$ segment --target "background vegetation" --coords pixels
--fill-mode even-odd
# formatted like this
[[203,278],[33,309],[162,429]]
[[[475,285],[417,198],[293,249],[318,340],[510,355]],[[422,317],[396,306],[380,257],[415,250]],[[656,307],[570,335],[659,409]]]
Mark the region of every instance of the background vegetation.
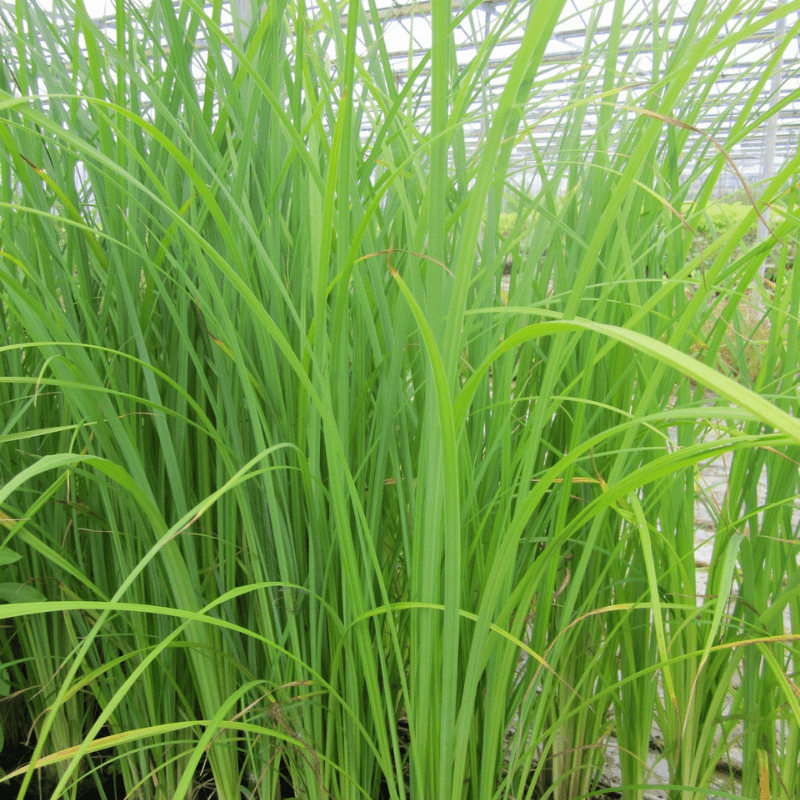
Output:
[[[580,70],[542,60],[564,2],[510,2],[492,20],[490,34],[469,65],[454,61],[453,24],[478,4],[432,3],[432,48],[403,84],[390,71],[383,21],[371,3],[319,6],[268,0],[241,47],[222,33],[222,3],[153,1],[146,9],[118,0],[114,36],[98,31],[80,3],[56,2],[70,22],[63,27],[26,2],[4,12],[0,100],[0,576],[0,688],[8,749],[33,732],[21,772],[3,779],[19,796],[74,797],[80,786],[136,798],[532,798],[574,799],[593,794],[613,733],[619,746],[623,797],[640,799],[653,780],[646,761],[655,724],[673,798],[705,797],[722,755],[740,749],[741,768],[714,796],[794,798],[800,795],[800,696],[794,674],[800,616],[797,540],[800,283],[791,262],[800,221],[787,187],[798,180],[796,155],[722,226],[708,202],[733,146],[774,113],[760,103],[781,51],[798,32],[792,3],[761,14],[761,2],[695,1],[676,41],[614,2],[592,10]],[[789,25],[760,78],[738,89],[745,110],[716,142],[716,128],[692,135],[714,81],[745,39],[771,29],[782,14]],[[568,70],[575,86],[555,125],[552,157],[537,166],[539,190],[522,192],[510,155],[538,121],[533,99]],[[707,587],[698,583],[694,517],[697,465],[726,453],[732,466],[724,502],[712,507],[716,531]],[[751,290],[770,325],[754,359],[740,321]],[[653,49],[651,80],[628,103],[629,67],[646,41]],[[486,77],[500,70],[507,80],[497,107],[476,111]],[[467,153],[463,124],[479,115],[487,125],[477,153]],[[522,39],[513,57],[493,61],[498,40],[517,25]],[[763,242],[745,236],[772,202],[771,233]],[[418,104],[423,70],[430,67],[431,111]],[[604,7],[613,20],[608,38],[593,38]],[[698,66],[709,68],[708,84],[691,81]],[[589,113],[599,121],[588,141],[583,122]],[[768,257],[771,282],[757,280]]]

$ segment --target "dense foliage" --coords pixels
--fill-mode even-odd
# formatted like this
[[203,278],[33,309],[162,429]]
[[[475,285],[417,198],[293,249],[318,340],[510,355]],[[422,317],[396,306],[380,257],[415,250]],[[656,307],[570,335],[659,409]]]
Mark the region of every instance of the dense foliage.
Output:
[[[751,0],[699,0],[678,27],[634,18],[621,0],[591,9],[580,65],[543,58],[565,2],[523,2],[500,5],[470,63],[456,63],[454,30],[479,4],[432,3],[432,44],[397,79],[386,47],[391,21],[370,2],[320,6],[269,0],[230,41],[220,2],[117,2],[114,33],[93,23],[81,3],[63,1],[64,25],[24,1],[2,14],[3,60],[0,66],[0,543],[0,690],[23,732],[35,727],[29,754],[56,798],[115,775],[132,798],[249,797],[475,799],[588,796],[596,784],[612,734],[618,746],[624,798],[643,798],[652,729],[657,724],[675,798],[704,797],[718,761],[732,746],[741,751],[741,774],[716,796],[800,797],[800,697],[794,676],[800,615],[797,545],[800,282],[791,264],[800,221],[792,197],[800,155],[755,192],[742,189],[740,215],[724,226],[706,208],[735,145],[779,111],[762,103],[785,46],[798,34],[795,3],[770,10]],[[731,467],[723,503],[707,498],[716,528],[707,586],[699,581],[694,518],[699,464],[723,455]],[[570,87],[545,156],[523,182],[511,157],[538,123],[536,99],[563,78]],[[783,14],[789,25],[757,78],[712,98],[711,87],[745,42],[769,35]],[[745,302],[770,321],[754,362],[740,324]],[[697,133],[693,128],[711,102],[744,109],[732,123]],[[630,78],[637,55],[647,52],[653,70],[648,83]],[[465,129],[477,119],[486,123],[477,151],[467,148]],[[744,237],[772,203],[767,239]],[[17,776],[20,798],[40,781],[33,767]],[[497,43],[516,27],[520,44],[511,57]],[[505,89],[491,106],[482,89],[501,77]],[[674,2],[660,11],[667,22],[682,12]],[[610,16],[609,35],[591,35]]]

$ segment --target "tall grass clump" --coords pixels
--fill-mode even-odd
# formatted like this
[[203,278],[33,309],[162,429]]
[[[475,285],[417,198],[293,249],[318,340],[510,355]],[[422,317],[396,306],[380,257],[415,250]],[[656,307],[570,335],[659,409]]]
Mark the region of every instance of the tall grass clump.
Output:
[[[800,155],[752,192],[742,219],[694,253],[694,235],[721,172],[736,168],[729,154],[781,109],[764,101],[782,55],[799,31],[795,3],[768,9],[750,0],[700,0],[685,13],[675,2],[638,17],[622,0],[589,9],[585,49],[568,64],[544,56],[567,3],[522,1],[499,5],[467,64],[456,60],[457,32],[480,4],[431,3],[431,46],[399,66],[389,50],[398,27],[374,2],[319,5],[266,0],[231,28],[223,2],[116,2],[113,26],[97,27],[80,1],[55,0],[53,13],[23,2],[2,10],[0,93],[0,613],[0,707],[31,744],[4,785],[57,798],[116,779],[120,797],[145,798],[579,798],[597,792],[607,747],[617,742],[624,798],[641,798],[654,780],[647,762],[656,729],[673,799],[705,797],[716,778],[715,765],[735,747],[742,769],[717,791],[723,796],[794,798],[800,794],[800,703],[794,674],[800,618],[797,546],[800,281],[791,265],[800,219],[792,202],[773,204],[769,238],[743,247],[744,234],[797,177]],[[707,498],[717,528],[707,586],[696,570],[694,516],[699,464],[721,457],[731,465],[723,503]],[[788,27],[761,70],[717,97],[714,82],[785,15]],[[740,312],[755,285],[769,326],[755,365],[748,359]],[[558,86],[566,86],[556,118],[538,103]],[[519,180],[518,148],[533,150],[532,173]],[[698,131],[711,103],[729,110]],[[512,231],[498,232],[507,207],[518,215]],[[533,139],[542,126],[553,131],[545,151]],[[512,56],[500,44],[512,32],[520,43]],[[474,151],[466,134],[478,125],[484,131]],[[757,281],[768,257],[774,282]]]

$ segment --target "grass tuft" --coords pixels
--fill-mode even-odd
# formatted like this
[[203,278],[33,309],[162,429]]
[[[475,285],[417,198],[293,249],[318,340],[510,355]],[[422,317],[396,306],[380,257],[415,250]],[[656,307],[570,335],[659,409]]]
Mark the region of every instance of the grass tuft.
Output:
[[[710,200],[742,141],[779,112],[762,106],[763,89],[782,67],[775,54],[759,74],[712,97],[716,79],[785,18],[789,45],[798,28],[794,6],[703,0],[685,12],[671,3],[660,27],[622,2],[595,4],[580,18],[588,32],[576,61],[553,59],[549,47],[571,20],[566,3],[509,2],[487,20],[479,4],[432,3],[430,49],[414,49],[429,18],[411,13],[401,60],[393,49],[403,27],[372,2],[320,5],[264,0],[253,19],[229,24],[227,3],[116,0],[112,26],[98,26],[80,2],[54,0],[52,13],[27,2],[0,8],[0,530],[0,694],[16,701],[0,750],[1,783],[22,799],[41,779],[54,799],[93,787],[148,800],[202,796],[479,800],[592,797],[606,785],[605,755],[619,752],[618,793],[633,800],[666,781],[670,800],[722,792],[751,798],[800,796],[800,710],[794,676],[800,615],[797,549],[800,447],[800,284],[792,264],[799,230],[794,194],[800,155],[784,162],[771,180],[720,207]],[[695,514],[698,496],[709,507],[715,529],[710,560],[700,559]],[[739,114],[703,129],[709,104],[722,102]],[[723,460],[721,485],[707,491],[700,470]],[[465,64],[454,57],[465,27],[478,42]],[[761,242],[751,234],[769,206],[771,233]],[[555,88],[562,93],[555,113],[540,104]],[[653,770],[651,742],[658,742],[661,778]],[[631,79],[647,54],[647,80]],[[532,152],[522,175],[516,156]],[[29,749],[14,750],[30,728]]]

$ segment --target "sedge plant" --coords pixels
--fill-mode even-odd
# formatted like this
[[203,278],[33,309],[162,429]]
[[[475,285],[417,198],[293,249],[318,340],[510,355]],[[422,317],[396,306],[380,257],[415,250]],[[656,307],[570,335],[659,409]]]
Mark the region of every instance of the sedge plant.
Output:
[[[549,58],[548,43],[571,20],[566,2],[508,2],[481,27],[473,20],[480,3],[431,2],[429,16],[409,10],[406,56],[392,48],[400,27],[375,3],[253,2],[253,19],[241,19],[223,3],[115,0],[112,18],[100,26],[80,1],[54,0],[51,12],[23,2],[3,8],[0,77],[0,580],[0,687],[33,730],[27,762],[2,779],[21,797],[43,785],[54,799],[115,777],[128,797],[473,799],[590,797],[598,789],[611,740],[617,743],[622,797],[638,800],[656,783],[648,759],[655,730],[674,800],[709,795],[722,757],[741,752],[741,774],[723,796],[794,798],[800,790],[800,707],[794,674],[800,602],[797,544],[800,284],[791,264],[800,219],[791,199],[773,208],[768,239],[742,247],[744,235],[797,177],[797,154],[749,198],[743,219],[695,252],[696,228],[723,172],[737,171],[732,151],[782,109],[762,102],[798,27],[796,2],[768,8],[751,0],[662,3],[648,11],[614,0],[587,9],[585,46],[575,59]],[[723,457],[731,466],[724,502],[712,507],[717,530],[707,585],[698,576],[694,519],[699,465]],[[760,286],[770,332],[755,370],[736,331],[737,310],[770,258],[774,280]],[[784,18],[787,33],[758,72],[718,97],[714,81]],[[465,27],[478,41],[464,64],[455,55]],[[711,103],[724,104],[733,121],[705,123]],[[556,86],[564,87],[556,112],[543,102]],[[507,206],[518,215],[512,231],[499,229]],[[430,46],[419,50],[414,31],[430,31]]]

